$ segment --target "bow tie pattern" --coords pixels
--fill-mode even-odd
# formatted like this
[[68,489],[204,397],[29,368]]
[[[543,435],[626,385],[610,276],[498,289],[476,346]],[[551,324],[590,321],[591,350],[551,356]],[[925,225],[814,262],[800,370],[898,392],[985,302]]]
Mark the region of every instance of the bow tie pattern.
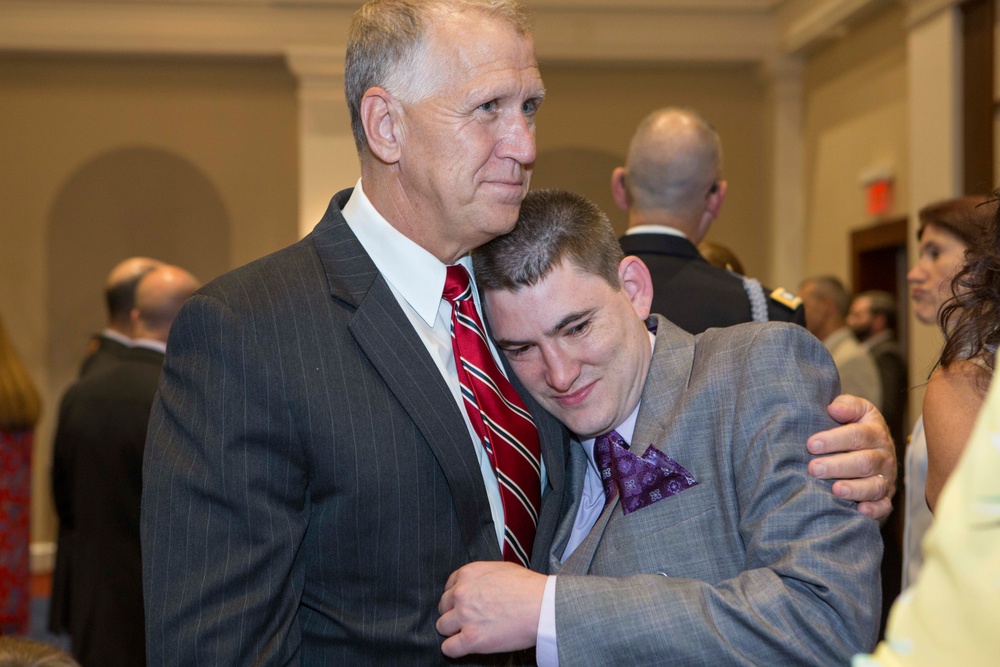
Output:
[[627,449],[616,444],[610,448],[610,465],[601,470],[602,477],[606,478],[610,475],[618,490],[625,515],[683,491],[698,484],[697,480],[684,467],[652,445],[648,448],[641,458]]

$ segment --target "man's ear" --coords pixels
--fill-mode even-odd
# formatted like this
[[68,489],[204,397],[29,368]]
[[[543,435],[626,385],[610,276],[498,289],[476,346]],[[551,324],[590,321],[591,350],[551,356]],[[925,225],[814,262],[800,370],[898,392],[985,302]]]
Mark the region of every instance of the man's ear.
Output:
[[628,212],[630,202],[627,187],[625,182],[627,171],[624,167],[618,167],[613,170],[611,177],[611,187],[614,200],[619,208]]
[[133,307],[129,314],[129,336],[133,338],[136,331],[140,322],[140,312],[138,308]]
[[652,278],[646,265],[636,256],[626,256],[620,263],[618,269],[619,276],[622,286],[640,319],[645,320],[650,314],[653,291]]
[[713,217],[717,217],[722,206],[725,200],[728,188],[728,184],[726,180],[720,179],[717,183],[716,191],[708,196],[708,208],[712,211]]
[[399,129],[399,116],[398,107],[391,93],[380,87],[372,87],[365,92],[362,98],[360,106],[360,114],[370,152],[381,161],[388,164],[395,164],[400,159]]
[[718,180],[714,186],[712,191],[707,195],[705,208],[695,233],[695,238],[688,239],[697,244],[701,242],[707,234],[711,225],[718,216],[720,210],[725,200],[728,186],[727,181],[723,180]]

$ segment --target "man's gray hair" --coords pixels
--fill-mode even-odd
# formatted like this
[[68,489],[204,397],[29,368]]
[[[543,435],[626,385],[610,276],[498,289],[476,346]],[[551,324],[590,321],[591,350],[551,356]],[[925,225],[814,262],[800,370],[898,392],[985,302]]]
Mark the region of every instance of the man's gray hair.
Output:
[[414,102],[430,92],[440,76],[447,73],[429,72],[422,62],[423,48],[435,14],[471,10],[481,12],[491,18],[508,23],[520,34],[528,34],[530,30],[528,11],[514,0],[370,0],[354,13],[349,33],[345,65],[345,93],[349,108],[353,133],[359,153],[368,148],[360,111],[361,101],[366,91],[373,87],[382,87],[406,102]]
[[624,256],[608,217],[598,206],[583,196],[563,190],[550,189],[529,192],[521,205],[519,217],[512,231],[485,244],[473,253],[477,284],[481,290],[501,290],[516,291],[522,287],[534,285],[565,260],[590,273],[603,279],[616,290],[622,287],[617,269]]

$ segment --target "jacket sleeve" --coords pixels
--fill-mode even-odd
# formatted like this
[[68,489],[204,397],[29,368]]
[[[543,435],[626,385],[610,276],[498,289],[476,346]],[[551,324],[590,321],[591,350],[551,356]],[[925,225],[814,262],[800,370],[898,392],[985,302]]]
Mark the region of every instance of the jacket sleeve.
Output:
[[287,664],[295,660],[301,642],[297,614],[303,587],[303,565],[298,554],[308,520],[306,464],[283,398],[281,366],[261,349],[252,316],[241,317],[225,304],[225,299],[200,294],[190,298],[172,327],[163,374],[151,414],[144,459],[142,511],[142,549],[148,656],[149,665],[199,665]]

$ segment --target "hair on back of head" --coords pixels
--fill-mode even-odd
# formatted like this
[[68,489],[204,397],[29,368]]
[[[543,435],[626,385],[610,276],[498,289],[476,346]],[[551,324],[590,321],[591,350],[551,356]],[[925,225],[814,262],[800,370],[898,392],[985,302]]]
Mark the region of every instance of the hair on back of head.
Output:
[[512,231],[489,242],[473,252],[477,283],[481,289],[515,291],[521,287],[534,285],[565,260],[578,267],[603,279],[616,290],[621,286],[617,268],[624,256],[608,217],[598,206],[583,196],[564,190],[548,189],[529,192],[522,204],[517,222]]

